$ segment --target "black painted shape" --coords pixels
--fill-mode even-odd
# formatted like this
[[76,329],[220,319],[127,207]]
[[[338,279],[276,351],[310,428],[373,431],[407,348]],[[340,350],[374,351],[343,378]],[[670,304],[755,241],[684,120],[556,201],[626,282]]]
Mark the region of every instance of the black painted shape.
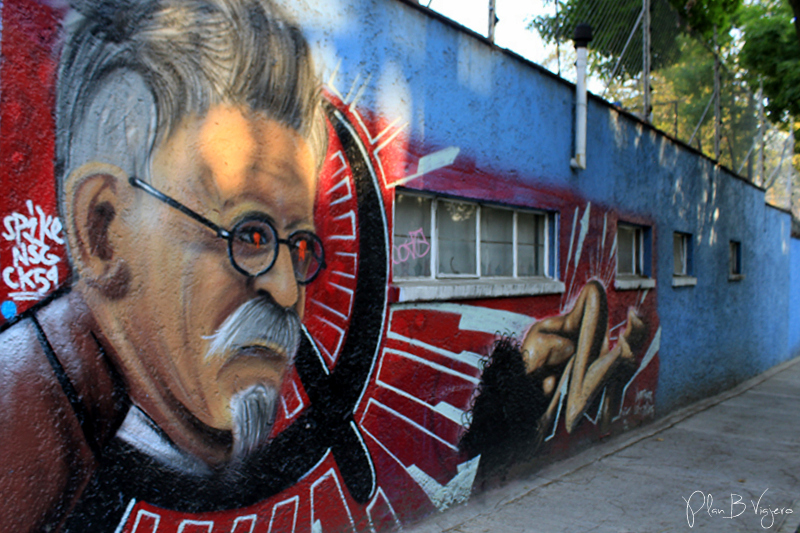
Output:
[[41,347],[74,413],[84,435],[84,439],[91,450],[95,458],[99,458],[101,454],[97,441],[90,425],[88,411],[77,390],[64,369],[42,327],[35,313],[31,313],[30,318],[35,330]]
[[349,329],[340,355],[330,376],[321,376],[319,364],[324,364],[315,356],[317,365],[302,357],[298,357],[297,368],[314,412],[314,418],[323,424],[319,431],[330,436],[332,452],[351,496],[360,503],[366,502],[375,490],[376,482],[372,461],[357,427],[352,418],[357,402],[365,389],[376,357],[383,330],[385,314],[388,258],[386,227],[383,216],[384,208],[378,184],[372,178],[369,163],[357,137],[348,126],[340,113],[330,104],[326,104],[326,112],[343,147],[354,178],[358,203],[359,247],[357,286],[355,290]]
[[353,498],[360,503],[366,503],[375,491],[377,481],[375,477],[374,465],[361,435],[355,423],[351,422],[350,427],[341,427],[334,436],[331,449],[348,490]]
[[334,107],[328,103],[325,110],[343,146],[355,180],[358,203],[359,238],[358,274],[348,332],[335,367],[329,374],[312,341],[304,336],[294,363],[311,404],[299,419],[278,435],[265,452],[245,460],[243,471],[264,472],[263,484],[253,492],[279,492],[292,485],[322,459],[327,449],[331,450],[350,494],[358,503],[366,503],[375,491],[377,482],[371,458],[353,418],[357,402],[367,385],[378,350],[384,324],[388,262],[386,226],[382,214],[384,209],[378,184],[372,179],[369,164],[357,138]]

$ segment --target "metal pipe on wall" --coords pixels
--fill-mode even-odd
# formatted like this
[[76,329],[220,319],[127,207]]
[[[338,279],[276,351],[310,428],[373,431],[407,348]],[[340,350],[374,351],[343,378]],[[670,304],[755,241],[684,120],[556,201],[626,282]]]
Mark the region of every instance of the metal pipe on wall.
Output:
[[576,106],[575,143],[575,157],[571,159],[570,166],[575,169],[586,169],[586,138],[587,104],[586,74],[587,62],[587,45],[592,39],[592,29],[589,24],[581,23],[575,28],[574,40],[577,56]]

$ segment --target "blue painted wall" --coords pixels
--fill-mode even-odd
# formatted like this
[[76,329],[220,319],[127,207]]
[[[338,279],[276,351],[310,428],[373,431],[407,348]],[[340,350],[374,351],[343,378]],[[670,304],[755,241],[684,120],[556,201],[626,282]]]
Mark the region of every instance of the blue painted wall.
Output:
[[789,337],[789,348],[794,355],[800,355],[800,237],[791,238],[791,243],[790,290]]
[[[653,219],[659,314],[663,330],[656,406],[659,414],[722,390],[785,360],[789,354],[789,214],[766,206],[763,191],[741,180],[688,147],[674,141],[597,98],[589,98],[587,170],[575,171],[568,166],[573,149],[574,86],[418,8],[396,0],[341,0],[343,16],[330,22],[312,8],[296,8],[302,24],[320,39],[319,57],[329,72],[338,67],[336,82],[343,91],[371,76],[360,103],[388,116],[408,116],[411,136],[432,145],[457,146],[476,162],[474,166],[534,185],[566,187],[591,200]],[[692,233],[696,286],[672,288],[672,232]],[[730,239],[742,242],[743,281],[728,281],[728,248]],[[797,310],[798,279],[793,274],[793,304]],[[791,341],[796,347],[799,328],[794,327]],[[794,241],[795,257],[800,255],[800,245]]]
[[[657,273],[658,309],[663,329],[656,408],[660,414],[720,391],[789,358],[790,329],[792,346],[797,347],[800,328],[789,328],[789,283],[793,288],[792,305],[797,317],[798,281],[796,272],[790,280],[789,245],[790,215],[765,205],[764,193],[696,152],[594,97],[589,100],[587,170],[575,171],[568,165],[573,152],[574,86],[557,77],[416,6],[397,0],[341,0],[333,10],[300,5],[290,6],[317,45],[317,54],[325,72],[337,71],[335,83],[343,94],[371,77],[358,103],[388,117],[403,116],[409,121],[409,136],[430,145],[457,146],[473,160],[476,168],[531,185],[565,187],[591,200],[652,219],[654,228],[654,261]],[[672,232],[692,233],[696,286],[672,288]],[[742,242],[743,281],[728,281],[728,248],[730,239]],[[793,241],[795,273],[800,262],[800,243]],[[469,193],[480,198],[480,189]],[[435,191],[435,183],[425,187]]]

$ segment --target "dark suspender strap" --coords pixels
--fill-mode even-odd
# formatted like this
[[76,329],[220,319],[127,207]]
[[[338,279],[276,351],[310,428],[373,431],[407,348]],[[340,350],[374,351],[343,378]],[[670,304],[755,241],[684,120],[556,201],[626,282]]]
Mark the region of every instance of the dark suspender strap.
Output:
[[40,344],[64,393],[67,398],[78,421],[87,443],[95,457],[99,459],[100,453],[97,443],[88,426],[88,412],[75,387],[67,375],[63,366],[58,359],[35,314],[31,314],[30,317],[32,322],[35,327]]

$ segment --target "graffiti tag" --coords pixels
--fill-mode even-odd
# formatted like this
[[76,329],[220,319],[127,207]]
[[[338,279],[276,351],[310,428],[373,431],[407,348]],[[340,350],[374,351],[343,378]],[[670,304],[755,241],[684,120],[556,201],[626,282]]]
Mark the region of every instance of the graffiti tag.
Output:
[[393,264],[401,264],[413,259],[418,259],[426,256],[430,250],[430,245],[424,236],[423,229],[420,229],[409,232],[407,241],[399,245],[393,245],[392,250],[392,260]]
[[4,227],[3,238],[14,243],[12,250],[12,265],[2,269],[2,278],[7,287],[13,291],[8,296],[17,301],[39,299],[59,283],[58,263],[62,260],[60,256],[50,251],[54,244],[63,245],[62,225],[58,217],[45,214],[41,207],[28,200],[26,203],[28,214],[15,212],[5,217],[3,223]]
[[634,415],[641,415],[651,417],[655,415],[653,392],[648,390],[638,390],[636,396],[633,411]]

